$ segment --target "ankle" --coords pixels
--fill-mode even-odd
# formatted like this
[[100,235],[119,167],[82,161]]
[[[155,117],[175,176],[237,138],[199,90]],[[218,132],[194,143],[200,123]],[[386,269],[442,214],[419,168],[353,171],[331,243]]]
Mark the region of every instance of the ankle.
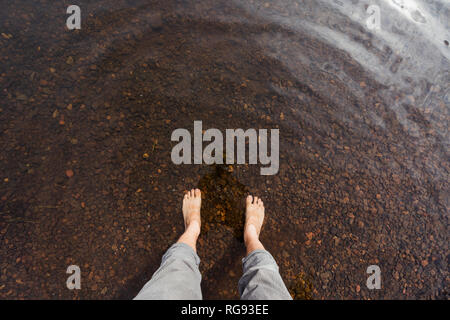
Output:
[[246,243],[250,242],[259,241],[259,236],[254,225],[252,224],[248,225],[247,225],[244,231],[244,242]]
[[192,235],[190,236],[198,237],[200,233],[200,229],[201,230],[199,222],[195,220],[193,220],[187,225],[184,233],[187,234]]
[[260,241],[259,240],[259,239],[256,235],[245,233],[244,234],[244,240],[245,246],[248,246],[248,244],[252,243]]
[[186,227],[185,231],[180,237],[177,242],[178,243],[184,243],[188,245],[196,252],[196,245],[198,237],[200,233],[200,225],[196,222],[192,222]]

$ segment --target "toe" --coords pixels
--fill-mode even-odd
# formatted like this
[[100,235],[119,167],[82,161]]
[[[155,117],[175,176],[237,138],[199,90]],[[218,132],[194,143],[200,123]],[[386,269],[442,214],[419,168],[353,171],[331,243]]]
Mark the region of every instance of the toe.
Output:
[[194,189],[191,189],[190,192],[190,197],[193,198],[195,197],[195,194]]
[[184,199],[186,199],[186,200],[190,198],[190,194],[189,191],[185,191]]
[[195,195],[196,197],[200,197],[201,195],[201,191],[199,189],[195,189]]
[[258,197],[254,197],[253,204],[257,204],[258,202],[259,197],[258,199]]
[[253,197],[250,195],[248,195],[246,199],[246,204],[249,205],[252,203]]

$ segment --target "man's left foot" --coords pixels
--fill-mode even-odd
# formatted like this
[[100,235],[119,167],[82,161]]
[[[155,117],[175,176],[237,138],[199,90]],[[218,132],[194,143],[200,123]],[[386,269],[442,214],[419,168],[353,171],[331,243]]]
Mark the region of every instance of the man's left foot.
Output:
[[189,227],[190,230],[196,231],[200,234],[201,220],[200,216],[201,200],[201,191],[198,189],[192,189],[186,193],[183,199],[183,203],[182,210],[185,224],[185,228],[187,231]]

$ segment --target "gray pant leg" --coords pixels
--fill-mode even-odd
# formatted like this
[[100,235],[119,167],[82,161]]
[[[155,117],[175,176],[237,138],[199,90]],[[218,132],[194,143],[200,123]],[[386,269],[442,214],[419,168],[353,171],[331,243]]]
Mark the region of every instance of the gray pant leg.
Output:
[[189,245],[182,243],[176,243],[167,250],[162,259],[161,265],[158,270],[154,273],[151,279],[145,285],[134,299],[139,300],[182,300],[186,299],[193,300],[201,300],[202,296],[200,284],[201,280],[201,275],[198,267],[200,260],[195,251]]
[[242,260],[243,264],[243,275],[239,281],[238,286],[239,292],[242,300],[293,300],[287,289],[279,273],[279,268],[271,254],[265,250],[255,250]]

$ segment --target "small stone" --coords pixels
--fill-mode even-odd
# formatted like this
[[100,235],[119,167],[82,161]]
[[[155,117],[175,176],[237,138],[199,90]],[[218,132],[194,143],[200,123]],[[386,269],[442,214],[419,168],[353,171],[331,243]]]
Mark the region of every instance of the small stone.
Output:
[[66,171],[66,176],[69,178],[71,178],[74,174],[73,170],[69,169],[67,170]]
[[159,14],[153,14],[149,17],[148,18],[148,22],[153,30],[158,30],[162,28],[164,23],[161,15]]
[[18,99],[16,100],[21,100],[23,101],[28,99],[26,95],[22,94],[17,94],[16,98]]

